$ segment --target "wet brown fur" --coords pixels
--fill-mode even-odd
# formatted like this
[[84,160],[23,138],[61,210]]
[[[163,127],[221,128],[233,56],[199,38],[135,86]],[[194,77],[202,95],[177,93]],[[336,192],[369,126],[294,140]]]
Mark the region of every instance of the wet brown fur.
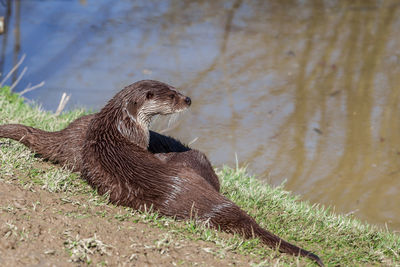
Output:
[[68,167],[74,171],[81,171],[81,150],[89,121],[93,118],[93,115],[89,115],[78,118],[64,129],[60,131],[52,132],[43,131],[43,130],[19,124],[6,124],[0,126],[0,138],[9,138],[20,142],[29,148],[41,157],[56,163],[59,163]]
[[[82,168],[81,151],[83,145],[86,132],[90,121],[94,118],[95,114],[83,116],[75,120],[64,129],[60,131],[50,132],[19,124],[12,124],[0,125],[0,138],[9,138],[20,142],[28,147],[38,155],[43,158],[67,167],[73,171],[79,172]],[[184,166],[192,169],[206,180],[219,192],[220,186],[219,180],[206,156],[199,151],[191,149],[174,138],[150,131],[150,138],[148,150],[153,153],[157,153],[157,156],[165,162],[172,160]]]
[[[191,169],[174,160],[174,156],[161,158],[147,151],[148,122],[154,114],[168,114],[185,108],[185,101],[186,97],[176,92],[174,88],[165,84],[155,81],[141,81],[126,87],[112,98],[105,107],[90,121],[82,153],[83,166],[81,175],[101,194],[109,193],[110,201],[116,204],[139,209],[146,207],[152,207],[163,215],[172,216],[178,219],[188,219],[192,218],[206,222],[212,227],[228,232],[241,234],[247,238],[258,237],[265,244],[286,253],[308,257],[323,267],[322,262],[317,255],[289,243],[259,226],[254,219],[249,216],[234,203],[222,195],[207,181]],[[173,93],[175,98],[169,98]]]

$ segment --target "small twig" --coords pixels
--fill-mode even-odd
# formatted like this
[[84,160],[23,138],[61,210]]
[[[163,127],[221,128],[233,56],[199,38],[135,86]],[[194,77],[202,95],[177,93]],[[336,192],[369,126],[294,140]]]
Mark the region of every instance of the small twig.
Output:
[[70,95],[68,95],[64,92],[62,96],[59,104],[57,109],[55,113],[56,116],[60,115],[63,110],[65,107],[70,98]]
[[28,68],[26,67],[24,67],[23,71],[21,73],[18,77],[17,79],[12,85],[9,90],[12,92],[12,91],[16,86],[22,78],[25,73],[26,72]]
[[235,151],[235,156],[236,166],[236,170],[239,170],[239,166],[238,157],[237,153]]
[[4,78],[0,83],[0,87],[2,87],[7,79],[11,76],[16,69],[21,65],[24,60],[26,55],[24,53],[21,58],[18,62],[11,70]]
[[21,96],[26,93],[34,90],[43,86],[44,86],[45,82],[43,80],[42,82],[36,85],[31,87],[30,84],[26,87],[23,91],[19,92],[20,97]]
[[344,215],[346,217],[350,216],[354,214],[359,211],[359,209],[355,209],[355,210],[349,212]]
[[391,248],[387,246],[386,249],[387,247],[390,251],[391,249],[391,252],[397,257],[395,258],[399,258],[399,254],[397,253],[395,252],[397,251],[395,251]]
[[0,33],[1,35],[4,31],[4,17],[2,16],[0,16]]

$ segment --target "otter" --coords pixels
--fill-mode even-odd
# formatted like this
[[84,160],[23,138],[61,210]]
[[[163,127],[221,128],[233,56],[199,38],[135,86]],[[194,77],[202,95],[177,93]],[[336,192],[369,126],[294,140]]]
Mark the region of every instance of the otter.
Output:
[[158,81],[144,80],[135,83],[124,88],[111,99],[94,117],[89,124],[82,151],[82,177],[101,194],[108,193],[110,202],[138,210],[151,207],[162,215],[169,216],[179,219],[195,219],[205,223],[211,227],[231,233],[237,233],[247,238],[258,238],[265,244],[273,248],[278,248],[281,252],[308,257],[322,267],[323,263],[317,255],[283,240],[277,236],[259,226],[256,221],[234,203],[214,189],[212,185],[190,168],[183,166],[171,157],[166,160],[158,157],[147,150],[149,139],[149,123],[152,117],[157,114],[165,115],[181,111],[188,108],[191,103],[190,99],[177,91],[174,87]]
[[[71,123],[63,130],[54,132],[49,132],[19,124],[10,124],[0,125],[0,138],[9,138],[20,142],[36,153],[36,155],[52,162],[60,164],[75,172],[80,172],[82,168],[81,151],[89,122],[94,118],[95,114],[80,117]],[[156,155],[166,163],[170,160],[178,162],[183,166],[191,168],[213,186],[215,190],[220,191],[220,184],[218,178],[210,162],[202,152],[190,148],[174,138],[150,131],[150,138],[148,150]]]

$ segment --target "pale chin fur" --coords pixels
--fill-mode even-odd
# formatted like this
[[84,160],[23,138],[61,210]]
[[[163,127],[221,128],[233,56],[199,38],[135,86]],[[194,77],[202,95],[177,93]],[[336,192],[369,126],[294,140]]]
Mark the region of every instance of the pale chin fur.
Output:
[[[185,107],[180,109],[174,111],[174,112],[166,114],[160,114],[160,113],[152,116],[150,115],[145,114],[142,110],[139,110],[139,111],[136,118],[130,114],[126,108],[124,108],[124,113],[125,111],[129,118],[133,123],[140,125],[145,131],[149,129],[149,128],[153,128],[154,124],[158,121],[161,116],[163,116],[167,117],[168,123],[167,129],[170,129],[175,127],[174,125],[182,113],[188,110],[188,109],[189,108]],[[123,125],[125,124],[121,122],[117,126],[119,132],[125,136],[129,136],[129,132],[132,130],[127,128],[127,125]]]
[[150,123],[149,128],[150,129],[157,132],[163,133],[171,130],[175,128],[179,125],[180,121],[179,121],[182,114],[186,112],[189,109],[185,108],[178,112],[167,114],[169,115],[163,115],[159,114],[154,116]]

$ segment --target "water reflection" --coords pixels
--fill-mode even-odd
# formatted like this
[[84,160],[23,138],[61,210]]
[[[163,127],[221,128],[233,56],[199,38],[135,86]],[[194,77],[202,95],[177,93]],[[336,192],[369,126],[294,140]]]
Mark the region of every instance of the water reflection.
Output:
[[65,1],[8,1],[6,6],[0,9],[9,21],[7,33],[1,36],[1,67],[7,71],[22,53],[27,53],[26,65],[30,68],[19,85],[21,91],[27,84],[46,80],[46,87],[27,95],[42,102],[45,108],[55,109],[63,90],[73,95],[69,108],[81,105],[98,109],[122,86],[137,80],[147,78],[162,80],[181,87],[194,100],[192,109],[169,134],[176,136],[187,142],[199,137],[194,146],[206,152],[216,165],[227,164],[234,166],[236,152],[242,164],[249,163],[249,170],[274,184],[279,184],[286,180],[286,188],[302,195],[313,202],[335,205],[337,210],[344,213],[355,212],[355,216],[382,225],[386,222],[393,229],[400,229],[400,128],[399,114],[400,74],[400,1],[239,1],[124,1],[112,2],[103,0],[71,2],[66,5]]

